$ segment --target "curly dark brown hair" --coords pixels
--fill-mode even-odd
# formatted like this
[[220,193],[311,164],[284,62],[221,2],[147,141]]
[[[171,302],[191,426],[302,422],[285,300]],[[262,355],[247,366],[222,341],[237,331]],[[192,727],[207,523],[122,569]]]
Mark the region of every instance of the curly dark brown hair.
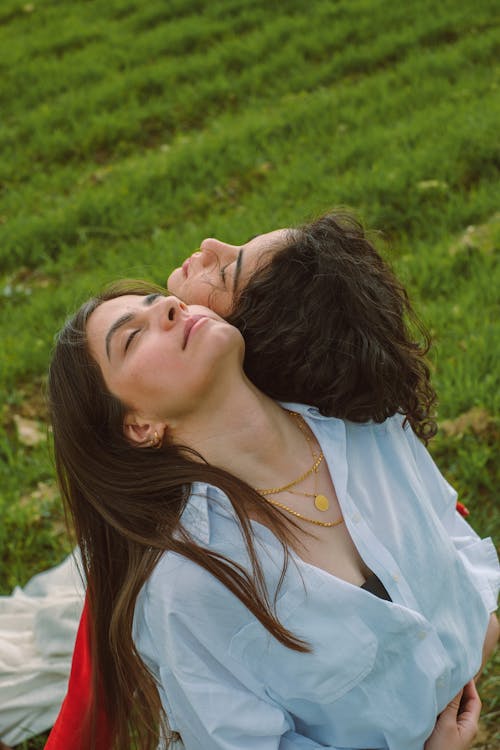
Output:
[[360,422],[370,421],[381,422],[395,413],[403,414],[419,437],[426,442],[436,433],[436,422],[431,413],[436,399],[426,358],[430,345],[430,336],[412,308],[406,291],[353,216],[345,212],[335,212],[323,216],[301,227],[289,231],[289,238],[284,247],[275,252],[271,260],[257,270],[235,300],[229,321],[241,330],[246,343],[245,372],[262,391],[279,400],[294,401],[316,405],[323,414]]

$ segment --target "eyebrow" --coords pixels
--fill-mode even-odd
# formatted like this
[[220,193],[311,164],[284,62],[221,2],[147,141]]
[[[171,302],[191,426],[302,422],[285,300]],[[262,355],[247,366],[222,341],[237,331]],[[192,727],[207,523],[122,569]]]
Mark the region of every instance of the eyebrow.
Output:
[[126,324],[131,321],[134,317],[134,313],[125,313],[116,320],[111,326],[106,335],[105,343],[108,360],[110,360],[110,347],[112,338],[116,331],[117,331]]
[[239,251],[237,256],[234,275],[233,282],[233,294],[235,293],[239,277],[241,272],[242,260],[243,247],[241,247]]

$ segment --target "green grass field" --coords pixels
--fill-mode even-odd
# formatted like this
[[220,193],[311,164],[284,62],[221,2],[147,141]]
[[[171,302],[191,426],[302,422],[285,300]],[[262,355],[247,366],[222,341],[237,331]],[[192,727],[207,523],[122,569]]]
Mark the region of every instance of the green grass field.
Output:
[[[335,205],[352,206],[368,227],[379,233],[380,248],[398,270],[434,336],[433,363],[442,429],[430,448],[471,513],[470,519],[479,533],[500,538],[500,514],[494,491],[499,485],[498,456],[500,391],[498,357],[500,338],[498,290],[500,123],[499,70],[500,40],[496,2],[409,0],[288,0],[284,2],[232,0],[135,0],[40,0],[30,3],[1,0],[0,7],[0,398],[2,418],[0,422],[0,593],[7,593],[43,568],[58,562],[72,546],[64,527],[47,440],[44,379],[54,334],[70,311],[101,284],[121,276],[141,276],[163,282],[172,266],[210,235],[238,244],[256,233],[300,223]],[[481,682],[484,713],[476,748],[498,749],[499,671],[493,664]],[[41,749],[43,737],[22,746]]]

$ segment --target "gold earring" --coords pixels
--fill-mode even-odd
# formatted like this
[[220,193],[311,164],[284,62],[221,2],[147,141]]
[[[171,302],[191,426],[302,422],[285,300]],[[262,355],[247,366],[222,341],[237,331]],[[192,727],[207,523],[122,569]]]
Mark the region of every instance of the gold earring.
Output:
[[160,436],[158,432],[156,430],[153,437],[149,440],[148,445],[150,447],[156,449],[160,447],[162,441]]

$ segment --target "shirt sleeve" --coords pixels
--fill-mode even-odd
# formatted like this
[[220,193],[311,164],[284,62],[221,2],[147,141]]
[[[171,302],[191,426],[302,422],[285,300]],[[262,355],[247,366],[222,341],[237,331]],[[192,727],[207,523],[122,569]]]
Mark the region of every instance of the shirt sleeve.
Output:
[[[160,671],[163,702],[171,728],[179,733],[187,750],[277,750],[316,750],[327,747],[334,750],[333,746],[324,746],[294,731],[293,720],[285,710],[258,697],[236,679],[227,668],[218,663],[205,651],[205,660],[199,652],[193,652],[190,659],[191,667],[196,671],[190,675],[187,669],[174,675],[165,667]],[[168,702],[164,701],[168,694]]]
[[293,715],[267,695],[265,689],[229,651],[231,636],[243,610],[246,622],[251,616],[238,599],[212,576],[200,568],[198,584],[204,580],[205,585],[187,586],[182,572],[176,576],[176,589],[183,592],[182,601],[178,595],[172,598],[158,590],[158,579],[149,589],[146,602],[135,621],[139,632],[145,626],[154,652],[150,650],[150,660],[154,661],[162,704],[168,719],[170,729],[180,734],[186,750],[298,750],[338,750],[330,745],[323,745],[295,731]]
[[500,579],[500,570],[498,558],[493,542],[489,537],[481,539],[471,526],[456,510],[457,493],[442,475],[425,446],[420,442],[408,425],[404,429],[415,460],[419,480],[423,485],[446,532],[452,541],[462,561],[467,572],[481,595],[488,612],[496,611]]

